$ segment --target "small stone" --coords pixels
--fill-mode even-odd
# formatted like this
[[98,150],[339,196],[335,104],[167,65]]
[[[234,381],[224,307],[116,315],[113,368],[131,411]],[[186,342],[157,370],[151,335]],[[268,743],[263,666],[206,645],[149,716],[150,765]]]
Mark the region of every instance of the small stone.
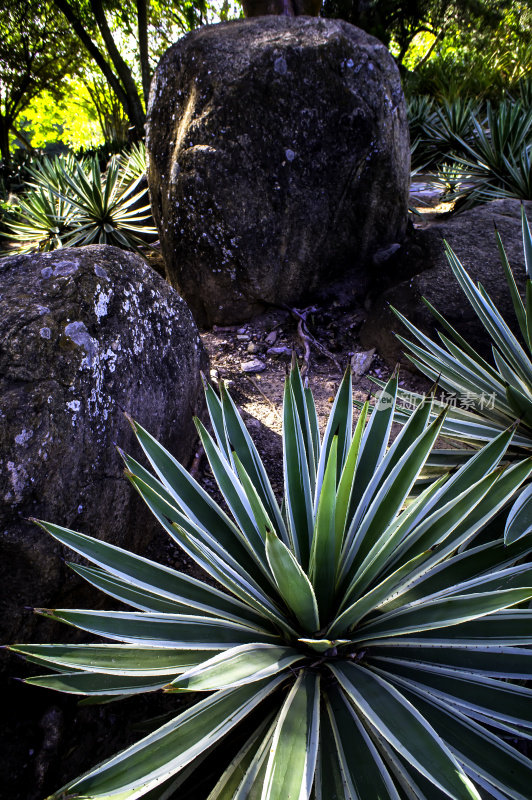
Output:
[[247,331],[247,326],[242,326],[244,327],[240,327],[237,331],[237,334],[241,335],[246,333]]
[[269,345],[274,345],[278,337],[278,334],[276,330],[272,330],[265,338],[265,342]]
[[291,348],[284,346],[279,346],[277,347],[272,347],[267,350],[267,355],[279,357],[280,356],[291,356]]
[[373,348],[369,350],[354,353],[351,359],[351,367],[355,377],[361,377],[369,370],[375,354],[376,349]]
[[250,340],[250,336],[246,334],[238,334],[235,338],[239,341],[248,341]]
[[247,347],[247,352],[251,354],[255,354],[260,353],[262,348],[256,343],[254,342],[250,342]]
[[266,369],[266,365],[262,361],[258,359],[254,359],[249,361],[242,363],[241,368],[243,372],[250,373],[255,373],[264,371]]

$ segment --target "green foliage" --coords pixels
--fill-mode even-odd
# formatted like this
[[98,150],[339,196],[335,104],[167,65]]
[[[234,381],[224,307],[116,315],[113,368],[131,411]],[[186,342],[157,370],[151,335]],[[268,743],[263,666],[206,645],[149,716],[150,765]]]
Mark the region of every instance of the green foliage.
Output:
[[82,61],[79,45],[71,29],[57,13],[52,0],[31,0],[21,3],[10,0],[4,0],[0,9],[0,155],[7,164],[10,160],[9,136],[13,132],[19,135],[16,128],[18,119],[34,98],[46,89],[57,101],[62,93],[62,80],[80,68]]
[[[448,469],[472,455],[471,447],[478,448],[510,428],[516,430],[506,458],[517,465],[532,454],[532,236],[523,210],[522,215],[523,244],[527,278],[525,300],[521,298],[501,240],[497,232],[498,246],[522,341],[517,340],[481,284],[475,285],[451,248],[447,246],[447,256],[454,275],[492,342],[493,364],[483,359],[429,303],[425,302],[445,331],[439,334],[441,343],[435,343],[399,313],[395,312],[417,340],[419,345],[399,337],[409,352],[409,358],[426,376],[438,382],[439,386],[452,397],[467,398],[467,408],[453,407],[447,415],[442,430],[443,435],[466,445],[466,449],[443,450],[432,456],[428,463]],[[528,486],[514,506],[507,525],[506,540],[511,541],[532,531],[532,485]],[[435,403],[434,415],[445,407],[444,401]],[[404,423],[409,417],[409,411],[402,411],[398,416]],[[417,396],[416,402],[423,403],[423,397]]]
[[465,99],[436,105],[426,95],[411,99],[408,106],[412,146],[412,162],[419,169],[432,168],[431,182],[442,187],[446,201],[455,201],[455,210],[464,210],[473,206],[496,198],[511,197],[526,200],[532,199],[532,106],[526,105],[529,82],[522,82],[519,87],[525,102],[511,99],[495,105],[488,102],[484,113],[474,101]]
[[495,13],[485,24],[472,24],[448,14],[440,26],[421,26],[404,59],[404,65],[409,70],[405,75],[405,87],[407,94],[427,94],[441,102],[445,100],[452,101],[460,98],[499,101],[505,98],[509,91],[513,94],[521,81],[530,73],[531,53],[532,8],[528,2],[507,4],[490,4]]
[[446,101],[437,105],[426,94],[412,99],[408,104],[409,125],[415,163],[425,167],[440,165],[447,159],[464,153],[465,144],[473,141],[475,115],[478,111],[478,104],[471,100],[457,99],[453,101]]
[[146,147],[144,142],[140,142],[133,145],[128,152],[122,154],[121,159],[124,165],[122,171],[122,180],[127,183],[142,177],[146,174],[147,162]]
[[132,173],[139,162],[142,152],[139,148],[133,156],[129,156],[123,170],[118,158],[112,158],[104,175],[96,156],[79,161],[72,156],[43,160],[29,170],[32,177],[31,189],[20,201],[20,218],[10,223],[9,228],[13,232],[6,237],[20,244],[20,253],[94,244],[109,244],[135,250],[146,241],[146,237],[156,235],[155,229],[149,224],[150,210],[146,189],[139,187],[141,178],[133,178]]
[[459,203],[461,210],[482,202],[500,197],[513,197],[524,200],[532,199],[532,177],[530,159],[532,144],[532,109],[525,109],[520,103],[502,102],[496,109],[488,102],[486,122],[484,126],[476,117],[472,118],[474,129],[474,138],[468,142],[457,136],[463,150],[464,155],[451,154],[451,158],[467,183],[453,196]]
[[27,683],[105,701],[148,691],[205,693],[204,698],[128,749],[67,784],[52,798],[176,798],[188,775],[195,782],[203,757],[224,739],[232,737],[249,714],[255,711],[261,721],[226,768],[219,771],[208,800],[312,798],[316,800],[399,800],[408,786],[408,796],[478,800],[485,787],[498,797],[527,798],[532,762],[507,742],[508,737],[529,736],[532,728],[532,691],[518,682],[530,675],[532,609],[515,607],[532,597],[532,566],[520,563],[532,550],[530,537],[505,546],[496,525],[488,536],[483,531],[532,472],[532,459],[505,468],[499,466],[513,432],[503,432],[457,471],[428,486],[413,502],[404,507],[444,423],[444,413],[431,420],[431,402],[420,405],[393,443],[389,444],[398,388],[397,375],[389,380],[366,426],[366,404],[352,433],[352,387],[349,373],[343,378],[322,440],[312,395],[293,367],[285,386],[283,422],[284,504],[279,507],[259,455],[225,387],[219,397],[207,385],[206,396],[214,437],[197,421],[198,432],[227,510],[222,510],[174,458],[136,422],[131,424],[155,474],[124,455],[128,477],[172,539],[216,582],[220,589],[91,537],[48,523],[40,523],[49,534],[93,564],[72,569],[134,611],[39,610],[45,615],[111,641],[105,644],[55,645],[15,645],[12,649],[54,673],[28,679]]

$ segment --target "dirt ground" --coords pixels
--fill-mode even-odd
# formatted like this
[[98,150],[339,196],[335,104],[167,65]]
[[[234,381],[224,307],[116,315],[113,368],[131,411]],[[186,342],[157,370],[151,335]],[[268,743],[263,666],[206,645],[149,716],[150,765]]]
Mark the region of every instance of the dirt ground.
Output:
[[[220,380],[225,381],[230,393],[240,410],[264,463],[276,494],[281,498],[283,489],[282,460],[282,402],[285,377],[293,351],[313,393],[321,428],[323,432],[338,388],[346,366],[352,363],[354,399],[362,402],[379,390],[373,379],[387,380],[392,371],[375,352],[362,350],[356,336],[364,318],[363,309],[318,308],[307,315],[308,332],[306,341],[301,338],[299,320],[294,313],[279,311],[267,313],[242,326],[216,327],[211,331],[202,332],[201,337],[211,359],[211,381],[215,387]],[[429,384],[421,377],[405,370],[400,373],[400,385],[407,390],[424,391]],[[201,459],[197,475],[207,490],[214,491],[214,483],[206,471],[205,459]],[[253,361],[261,371],[250,371]],[[305,360],[305,343],[310,351]]]

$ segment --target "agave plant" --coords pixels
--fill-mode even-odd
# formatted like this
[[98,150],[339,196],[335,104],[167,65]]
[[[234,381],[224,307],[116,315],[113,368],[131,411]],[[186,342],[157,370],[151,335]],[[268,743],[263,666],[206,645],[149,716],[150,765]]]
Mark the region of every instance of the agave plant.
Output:
[[14,217],[6,223],[6,238],[19,244],[18,252],[23,253],[38,251],[42,252],[57,249],[63,247],[63,239],[71,229],[72,222],[74,215],[74,210],[68,201],[58,196],[50,189],[39,187],[32,191],[25,197],[19,199]]
[[118,158],[112,159],[106,173],[102,174],[97,156],[79,161],[69,155],[65,158],[46,159],[28,169],[32,179],[30,190],[20,202],[19,218],[10,224],[11,232],[7,238],[20,243],[20,252],[27,252],[93,244],[110,244],[126,249],[137,250],[139,246],[145,244],[146,238],[156,235],[155,227],[147,223],[151,216],[146,189],[140,186],[142,176],[134,181],[122,170]]
[[[448,395],[447,399],[434,403],[434,414],[442,410],[451,397],[460,401],[448,412],[441,432],[463,448],[438,451],[431,456],[428,463],[449,468],[470,456],[473,448],[478,448],[510,426],[515,427],[515,436],[506,456],[507,460],[518,461],[532,455],[532,238],[526,215],[522,207],[522,231],[526,276],[526,299],[522,301],[499,234],[495,234],[522,341],[513,334],[493,302],[480,283],[476,286],[452,249],[447,245],[447,256],[454,275],[492,342],[493,364],[483,359],[425,298],[425,302],[446,333],[439,333],[441,344],[435,343],[394,308],[397,315],[420,344],[416,344],[398,336],[409,352],[409,358],[426,376],[436,381]],[[520,494],[508,519],[505,536],[508,541],[532,531],[532,484]],[[414,406],[425,401],[421,395],[402,393]],[[398,419],[406,420],[410,414],[407,409],[399,412]]]
[[92,244],[111,244],[127,249],[136,249],[144,243],[142,236],[156,234],[154,227],[145,224],[151,214],[149,202],[139,208],[139,201],[148,200],[145,189],[138,191],[140,178],[124,186],[121,177],[119,159],[111,159],[105,176],[102,175],[97,157],[90,162],[90,172],[88,176],[81,166],[76,164],[75,176],[64,175],[68,188],[64,196],[76,210],[75,229],[65,239],[64,246],[76,246]]
[[122,181],[126,184],[130,183],[146,174],[146,147],[143,141],[134,144],[129,151],[123,154],[124,164],[122,171]]
[[28,165],[26,169],[31,179],[28,184],[34,188],[41,188],[45,190],[51,190],[64,195],[68,189],[68,184],[66,180],[66,176],[73,177],[76,173],[78,164],[86,173],[87,169],[87,163],[85,159],[76,159],[73,154],[67,153],[66,155],[56,156],[52,158],[46,157],[36,160]]
[[463,152],[464,143],[471,143],[474,132],[474,120],[479,111],[478,104],[470,99],[457,98],[452,101],[445,101],[435,109],[435,112],[425,125],[425,136],[431,141],[432,145],[440,160],[447,157],[450,152]]
[[137,423],[131,423],[155,474],[124,455],[128,477],[171,537],[216,581],[216,587],[83,534],[42,522],[42,527],[63,544],[89,560],[93,566],[71,566],[90,583],[132,607],[133,611],[40,610],[45,615],[115,642],[65,645],[15,645],[11,649],[56,672],[26,680],[33,685],[105,699],[150,691],[207,693],[204,698],[129,748],[66,785],[52,798],[125,800],[173,797],[217,744],[233,735],[254,710],[261,718],[210,791],[209,800],[299,800],[435,798],[478,799],[485,787],[492,797],[528,799],[532,763],[506,740],[532,737],[532,692],[518,683],[531,675],[532,609],[517,606],[532,597],[532,565],[520,563],[532,550],[529,537],[506,546],[499,536],[478,537],[532,471],[532,459],[502,469],[499,465],[514,432],[504,431],[451,476],[441,477],[406,506],[406,500],[443,425],[443,413],[430,423],[431,403],[420,406],[390,445],[399,378],[392,376],[367,424],[367,403],[352,433],[351,375],[342,380],[322,441],[312,396],[294,367],[285,385],[283,438],[285,499],[280,508],[255,447],[227,391],[205,388],[214,437],[197,421],[198,431],[227,508],[225,512],[157,441]]
[[459,171],[463,172],[465,185],[454,196],[462,210],[498,197],[514,197],[525,200],[530,198],[530,150],[532,146],[532,109],[528,109],[518,102],[503,102],[496,108],[488,103],[486,126],[473,117],[475,132],[474,142],[462,141],[463,155],[451,155]]

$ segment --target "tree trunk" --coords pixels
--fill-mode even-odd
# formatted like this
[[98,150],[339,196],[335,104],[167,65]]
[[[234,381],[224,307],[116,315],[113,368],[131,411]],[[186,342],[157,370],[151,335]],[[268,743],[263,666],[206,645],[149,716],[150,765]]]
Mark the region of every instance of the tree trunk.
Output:
[[119,52],[109,28],[101,0],[91,0],[91,8],[106,47],[119,79],[125,91],[128,102],[127,114],[132,124],[133,130],[133,138],[136,140],[144,138],[145,113],[130,69]]
[[[120,72],[117,68],[118,78],[113,71],[102,53],[92,40],[83,23],[67,0],[54,0],[55,4],[72,26],[72,28],[103,74],[122,106],[126,115],[130,121],[134,132],[134,139],[143,138],[144,132],[145,114],[134,82],[129,69],[118,53],[116,46],[113,41],[104,14],[102,23],[108,34],[107,39],[101,33],[107,48],[109,38],[123,67]],[[117,69],[115,61],[110,54],[114,65]],[[122,80],[125,73],[127,82]]]
[[147,109],[151,78],[149,61],[148,38],[148,7],[147,0],[137,0],[137,21],[139,45],[139,51],[142,81],[143,93],[145,106]]
[[7,118],[0,114],[0,154],[3,165],[8,166],[11,164],[11,160],[9,142],[9,130],[10,124]]
[[10,129],[16,137],[23,145],[29,153],[35,153],[35,149],[32,146],[30,142],[25,135],[21,131],[17,129],[13,123],[11,123]]

